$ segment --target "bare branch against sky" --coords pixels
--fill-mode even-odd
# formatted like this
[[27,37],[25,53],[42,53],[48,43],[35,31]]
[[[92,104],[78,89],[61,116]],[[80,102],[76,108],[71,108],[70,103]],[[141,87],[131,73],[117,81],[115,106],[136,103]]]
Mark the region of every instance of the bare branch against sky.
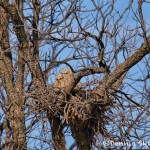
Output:
[[0,96],[0,149],[13,150],[44,150],[49,149],[60,150],[73,149],[86,150],[115,149],[150,148],[150,142],[150,85],[150,21],[149,17],[150,11],[150,4],[148,0],[80,0],[0,0],[0,85],[1,89]]

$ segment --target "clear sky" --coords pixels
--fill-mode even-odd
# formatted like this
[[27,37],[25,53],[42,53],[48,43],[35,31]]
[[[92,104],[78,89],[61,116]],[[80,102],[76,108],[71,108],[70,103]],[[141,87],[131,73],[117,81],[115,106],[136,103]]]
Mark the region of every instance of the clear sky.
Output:
[[[148,3],[143,5],[143,12],[145,21],[147,24],[147,30],[150,26],[149,26],[150,24],[150,3]],[[136,75],[133,76],[136,78],[142,77],[142,72],[139,71],[139,68],[143,69],[142,68],[145,66],[141,63],[138,63],[138,65],[135,65],[132,69],[131,68],[129,72]],[[116,0],[115,9],[121,12],[124,10],[127,5],[129,1],[127,0]],[[130,12],[127,19],[126,24],[127,25],[128,25],[132,28],[133,26],[134,28],[137,23],[134,19],[135,19],[134,13]],[[92,10],[93,6],[90,0],[85,0],[84,3],[86,5],[87,9],[91,8]],[[137,0],[135,0],[133,5],[132,7],[134,11],[134,12],[137,16],[138,12],[137,14],[137,9],[138,5],[137,4]],[[136,83],[132,85],[139,90],[142,90],[142,85],[140,88],[141,83],[137,83],[139,82]],[[68,146],[69,146],[72,140],[72,139],[68,137],[67,139],[68,143],[67,141]],[[133,91],[129,88],[127,89],[128,93],[132,93]],[[142,42],[142,41],[137,44],[140,48],[140,46]],[[132,82],[129,80],[125,80],[125,82]],[[138,99],[134,100],[137,102],[138,102]],[[149,57],[150,57],[150,55],[146,56]],[[119,58],[122,59],[122,57]],[[122,62],[122,60],[119,61]]]
[[[149,28],[150,20],[150,3],[148,3],[143,6],[143,9],[145,21],[147,22],[147,28]],[[125,8],[130,0],[116,0],[115,7],[115,9],[119,11],[120,12],[122,12]],[[133,13],[131,12],[130,11],[128,18],[127,17],[127,22],[124,24],[129,25],[130,25],[131,29],[133,27],[135,27],[136,23],[136,21],[134,19],[135,17]],[[92,9],[94,8],[92,3],[91,0],[83,0],[83,4],[85,5],[87,9]],[[65,51],[62,53],[61,53],[59,58],[62,59],[67,58],[67,57],[69,54],[71,49],[68,48],[67,52],[65,48]],[[137,67],[137,65],[129,71],[134,73],[138,71],[140,66],[142,69],[143,65],[142,63],[139,63]],[[73,140],[70,136],[66,136],[67,146],[68,147],[72,144]],[[136,14],[137,12],[136,13],[137,6],[137,0],[134,0],[133,9]],[[52,43],[45,45],[44,53],[46,48],[49,52],[51,48],[50,44]],[[138,73],[134,75],[136,76],[135,77],[137,78],[142,75]],[[123,57],[121,55],[123,54],[120,54],[120,62],[122,62]],[[55,74],[50,80],[50,84],[52,79],[53,82],[54,80],[54,78]],[[140,46],[142,41],[141,40],[138,44],[138,46]],[[93,41],[90,43],[96,44]],[[74,65],[74,62],[71,62],[72,65]],[[141,90],[140,86],[137,88]],[[58,71],[59,72],[54,72],[57,74],[60,72]],[[102,0],[95,0],[97,1],[97,2]],[[91,18],[88,19],[92,19],[92,15],[91,14]],[[97,34],[96,30],[94,33]],[[126,80],[130,82],[132,81]],[[133,86],[137,86],[136,84]],[[60,69],[62,67],[61,65]],[[34,134],[36,134],[35,131]],[[93,14],[95,15],[94,12]],[[132,92],[131,90],[130,92]],[[104,1],[106,0],[103,0]],[[64,65],[63,66],[64,68]]]

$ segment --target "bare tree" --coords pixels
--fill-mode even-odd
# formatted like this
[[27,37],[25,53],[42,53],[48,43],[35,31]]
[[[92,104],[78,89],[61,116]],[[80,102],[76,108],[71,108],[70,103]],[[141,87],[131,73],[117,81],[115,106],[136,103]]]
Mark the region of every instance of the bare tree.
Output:
[[0,143],[1,149],[25,150],[28,149],[45,149],[66,150],[69,142],[65,138],[69,135],[74,138],[74,143],[70,146],[69,150],[73,150],[75,147],[80,150],[103,149],[113,148],[117,149],[124,148],[128,149],[134,147],[134,141],[141,148],[150,146],[148,143],[141,143],[144,141],[148,141],[150,136],[149,111],[150,89],[149,85],[150,81],[150,60],[149,56],[150,48],[149,24],[143,12],[146,7],[150,5],[148,1],[144,0],[135,1],[131,0],[124,1],[106,0],[108,1],[85,0],[33,0],[29,1],[21,0],[0,0],[0,77],[1,95],[0,102],[1,106],[0,117]]

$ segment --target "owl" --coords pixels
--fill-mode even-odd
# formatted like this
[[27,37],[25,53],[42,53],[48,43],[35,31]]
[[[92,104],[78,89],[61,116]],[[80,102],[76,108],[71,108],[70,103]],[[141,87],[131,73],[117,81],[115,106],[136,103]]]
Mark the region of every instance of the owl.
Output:
[[68,86],[71,82],[73,79],[74,75],[71,69],[69,68],[64,68],[60,71],[62,72],[56,77],[56,80],[54,86],[60,88],[64,88]]

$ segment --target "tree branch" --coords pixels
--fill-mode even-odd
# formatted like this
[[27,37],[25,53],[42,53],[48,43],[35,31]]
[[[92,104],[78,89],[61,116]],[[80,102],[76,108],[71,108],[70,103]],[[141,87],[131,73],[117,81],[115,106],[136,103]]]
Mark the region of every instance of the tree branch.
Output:
[[[137,48],[137,51],[131,56],[126,59],[126,61],[118,65],[116,68],[108,78],[107,81],[103,82],[100,86],[99,88],[95,89],[94,93],[97,93],[98,94],[102,92],[103,94],[104,92],[104,91],[110,87],[125,73],[132,67],[136,64],[145,56],[150,53],[149,45],[147,45],[147,42],[144,42],[138,50]],[[148,37],[148,41],[150,44],[150,37]]]

